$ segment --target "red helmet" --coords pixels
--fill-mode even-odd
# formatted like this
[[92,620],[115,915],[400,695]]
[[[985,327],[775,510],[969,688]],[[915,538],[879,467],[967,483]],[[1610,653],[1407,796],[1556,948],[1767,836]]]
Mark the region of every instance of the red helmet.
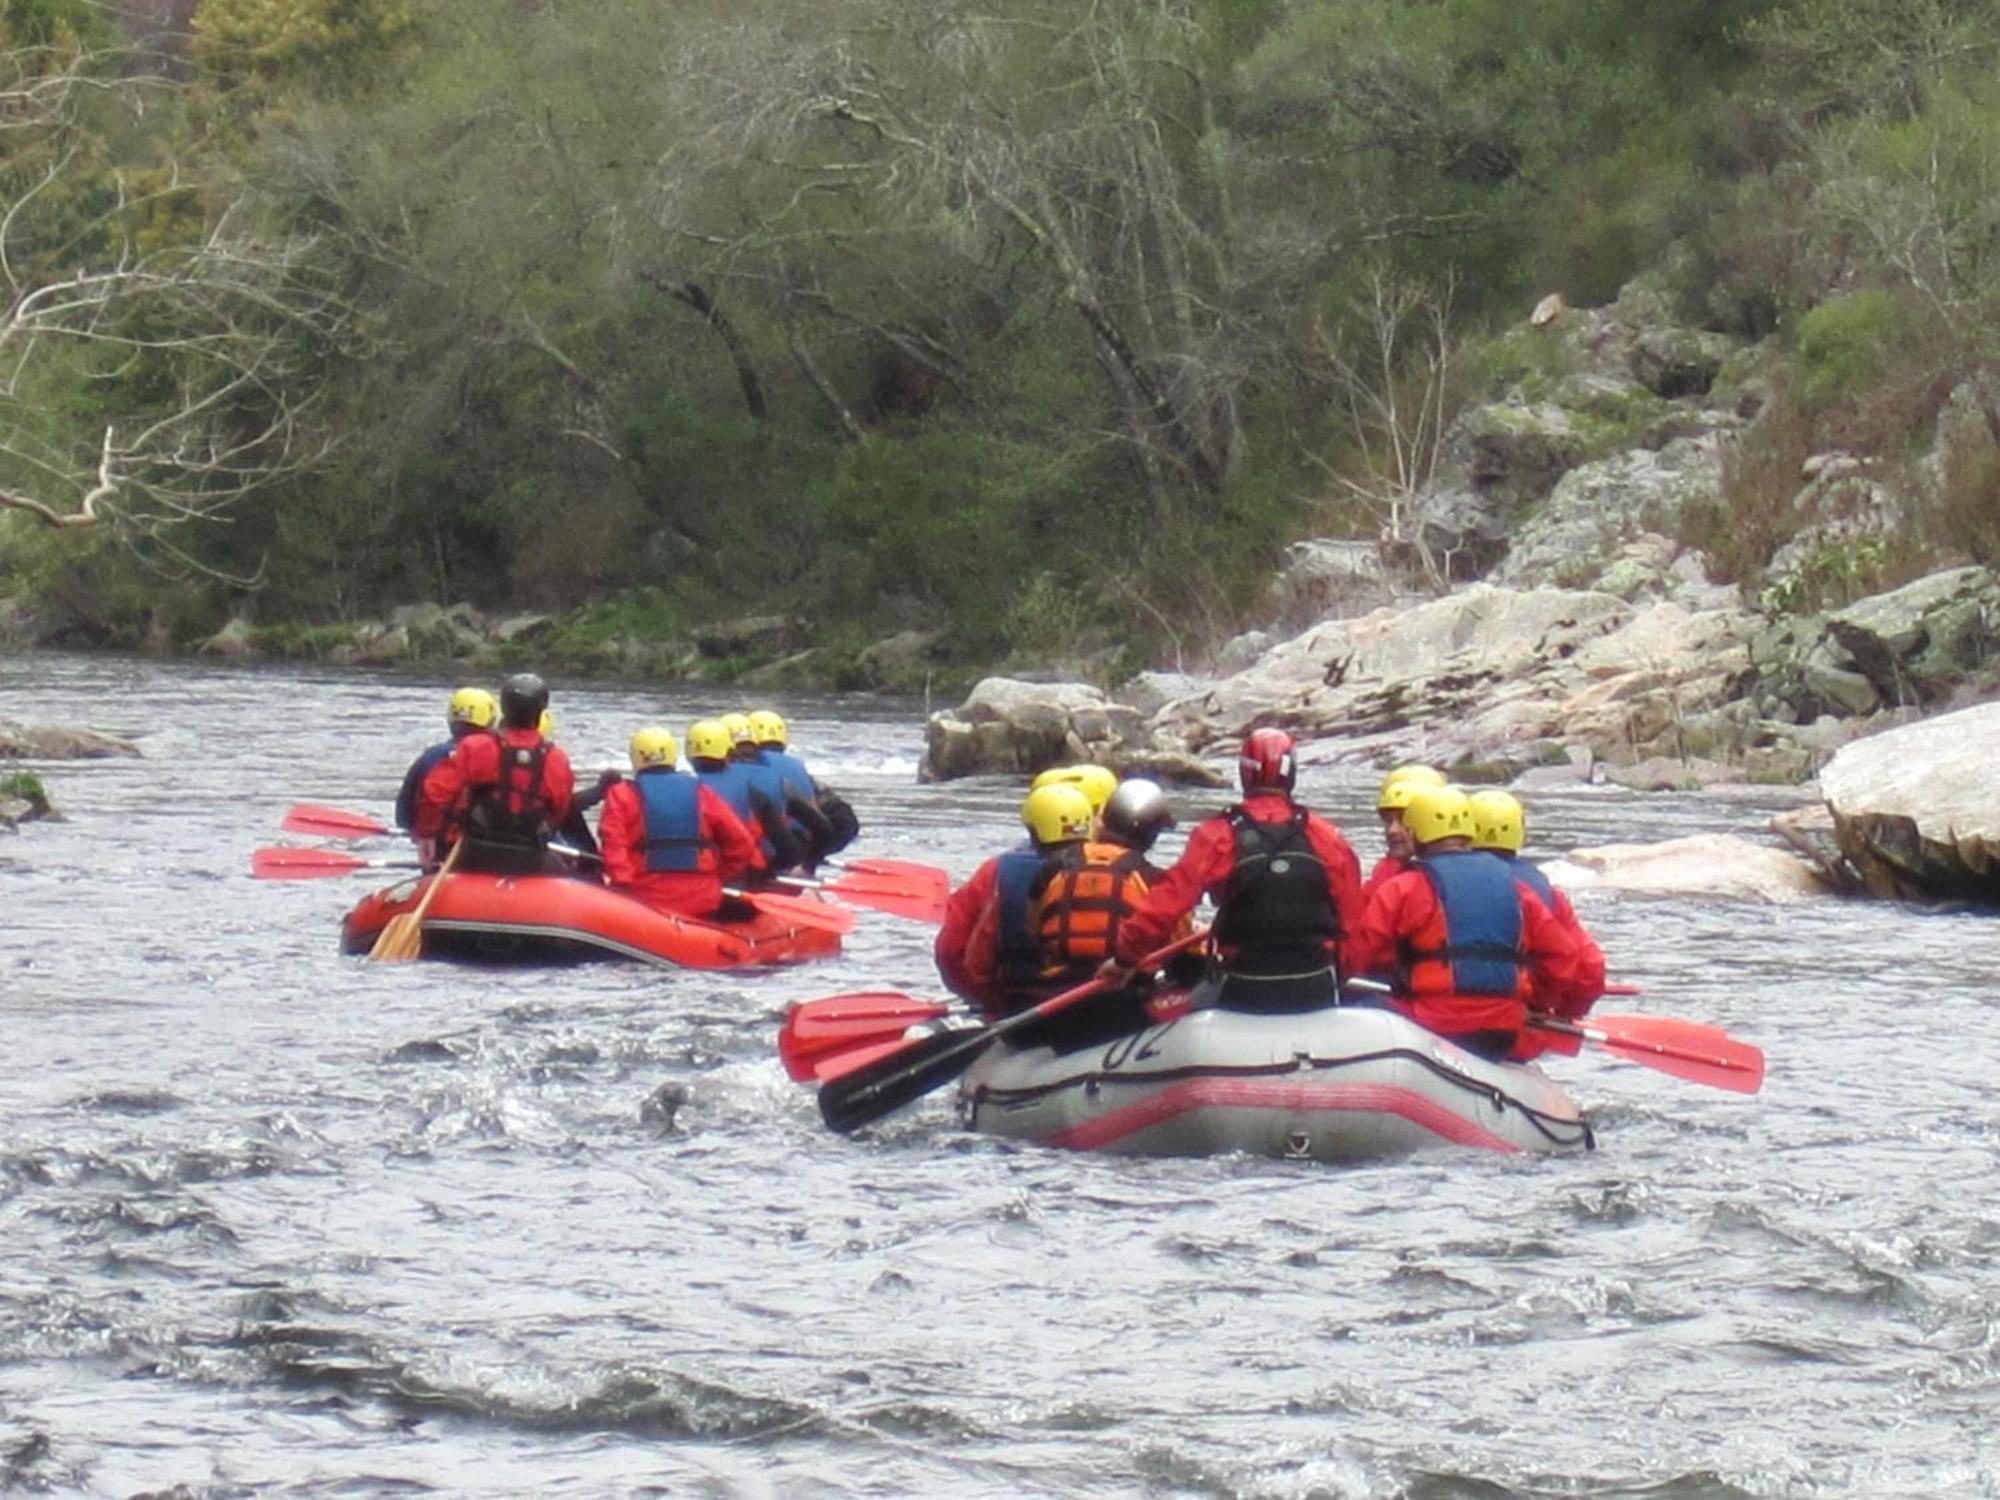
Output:
[[1273,789],[1289,793],[1294,785],[1296,775],[1295,742],[1290,734],[1280,729],[1265,726],[1251,731],[1244,740],[1239,761],[1241,785],[1245,792]]

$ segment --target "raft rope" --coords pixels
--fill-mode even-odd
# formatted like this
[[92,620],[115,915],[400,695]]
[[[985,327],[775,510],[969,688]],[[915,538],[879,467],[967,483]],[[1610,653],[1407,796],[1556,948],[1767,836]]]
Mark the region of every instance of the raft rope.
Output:
[[1249,1078],[1296,1074],[1302,1061],[1316,1072],[1400,1059],[1417,1062],[1442,1080],[1483,1099],[1502,1113],[1510,1106],[1547,1140],[1558,1145],[1595,1150],[1595,1135],[1587,1119],[1568,1119],[1535,1109],[1496,1086],[1469,1077],[1426,1053],[1403,1047],[1337,1058],[1297,1057],[1280,1063],[1234,1066],[1194,1066],[1130,1072],[1089,1071],[1034,1086],[1004,1089],[981,1085],[973,1097],[974,1108],[988,1104],[1003,1108],[1024,1105],[1067,1089],[1114,1084],[1153,1086],[1192,1079],[1222,1077]]

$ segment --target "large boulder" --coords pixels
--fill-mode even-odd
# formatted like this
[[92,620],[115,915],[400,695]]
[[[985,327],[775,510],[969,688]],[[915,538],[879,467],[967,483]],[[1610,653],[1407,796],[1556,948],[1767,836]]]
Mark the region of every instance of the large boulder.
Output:
[[140,756],[140,749],[130,738],[98,731],[57,726],[29,726],[0,721],[0,759],[59,760]]
[[1842,746],[1821,771],[1820,784],[1841,852],[1870,894],[1897,899],[1943,899],[2000,907],[2000,772],[1996,772],[1995,746],[2000,745],[2000,701],[1944,714]]
[[982,678],[959,708],[934,713],[927,722],[925,760],[920,773],[925,780],[944,780],[981,773],[1032,774],[1051,766],[1093,759],[1092,746],[1108,746],[1121,729],[1136,733],[1141,719],[1135,710],[1110,702],[1099,688],[1082,683],[1037,683],[1002,677]]
[[1790,905],[1828,894],[1827,886],[1805,861],[1785,850],[1726,834],[1700,834],[1656,842],[1599,846],[1572,851],[1543,865],[1550,878],[1567,891],[1602,889],[1649,895],[1708,897]]

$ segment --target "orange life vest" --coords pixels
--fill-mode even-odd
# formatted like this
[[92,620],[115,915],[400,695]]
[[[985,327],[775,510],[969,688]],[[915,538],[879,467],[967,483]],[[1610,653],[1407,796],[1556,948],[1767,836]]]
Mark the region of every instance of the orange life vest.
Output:
[[1139,852],[1117,843],[1088,842],[1054,870],[1041,893],[1035,909],[1035,928],[1047,974],[1096,966],[1114,954],[1119,924],[1136,909],[1147,893],[1147,863]]

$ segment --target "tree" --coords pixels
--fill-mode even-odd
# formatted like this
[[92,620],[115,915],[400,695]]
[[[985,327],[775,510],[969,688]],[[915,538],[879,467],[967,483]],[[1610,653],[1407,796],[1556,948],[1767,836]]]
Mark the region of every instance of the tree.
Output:
[[261,234],[247,196],[239,194],[206,213],[209,192],[182,161],[135,158],[120,141],[133,113],[158,102],[167,85],[160,77],[111,69],[120,59],[69,36],[34,44],[0,33],[0,177],[6,209],[0,215],[0,505],[54,528],[106,530],[143,552],[189,560],[173,536],[191,523],[218,519],[239,501],[310,466],[325,450],[307,426],[309,376],[348,323],[349,310],[318,265],[312,240]]

